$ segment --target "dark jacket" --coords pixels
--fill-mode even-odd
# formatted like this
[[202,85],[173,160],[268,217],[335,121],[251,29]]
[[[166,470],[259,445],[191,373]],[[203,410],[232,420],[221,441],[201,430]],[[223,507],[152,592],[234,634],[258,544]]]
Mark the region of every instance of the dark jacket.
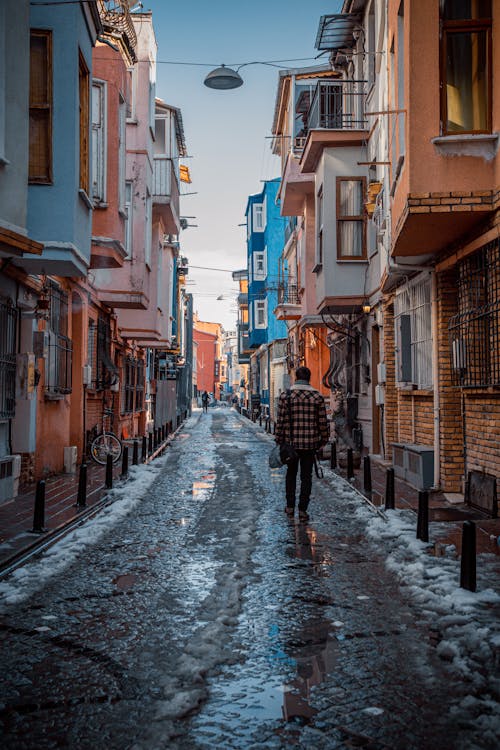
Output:
[[310,385],[296,383],[290,390],[290,403],[292,422],[292,430],[290,430],[290,423],[287,391],[283,392],[279,397],[277,421],[276,426],[275,439],[278,444],[289,443],[299,450],[316,450],[328,442],[329,434],[324,397]]

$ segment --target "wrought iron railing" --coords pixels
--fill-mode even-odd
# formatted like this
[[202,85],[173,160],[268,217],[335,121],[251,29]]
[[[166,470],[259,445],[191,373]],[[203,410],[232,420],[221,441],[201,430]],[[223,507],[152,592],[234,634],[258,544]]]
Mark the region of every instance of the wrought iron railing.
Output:
[[459,263],[457,269],[458,305],[459,312],[449,320],[449,331],[451,367],[455,384],[464,387],[483,387],[500,385],[500,240],[496,239]]
[[9,419],[14,417],[15,413],[16,375],[16,350],[17,334],[19,315],[17,308],[0,301],[0,419]]
[[292,304],[296,305],[300,304],[300,296],[297,284],[290,284],[286,282],[279,284],[278,289],[278,304]]
[[45,391],[47,394],[60,395],[71,393],[72,387],[72,341],[65,336],[61,335],[49,330],[48,335],[48,350],[45,368]]
[[129,10],[129,4],[124,0],[99,0],[99,13],[103,26],[105,32],[116,34],[126,34],[130,47],[135,50],[137,43],[137,39],[136,34]]
[[322,81],[317,83],[307,115],[307,129],[327,129],[352,130],[365,129],[367,125],[365,114],[365,100],[364,81]]

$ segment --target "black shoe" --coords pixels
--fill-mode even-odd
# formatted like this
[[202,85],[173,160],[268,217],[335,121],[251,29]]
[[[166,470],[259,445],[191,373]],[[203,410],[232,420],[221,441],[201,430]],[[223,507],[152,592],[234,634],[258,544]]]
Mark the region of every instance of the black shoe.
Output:
[[309,519],[309,514],[306,512],[308,511],[300,510],[299,511],[299,520],[302,521],[308,521]]
[[290,516],[293,516],[295,511],[294,507],[288,506],[286,506],[285,509],[286,514]]

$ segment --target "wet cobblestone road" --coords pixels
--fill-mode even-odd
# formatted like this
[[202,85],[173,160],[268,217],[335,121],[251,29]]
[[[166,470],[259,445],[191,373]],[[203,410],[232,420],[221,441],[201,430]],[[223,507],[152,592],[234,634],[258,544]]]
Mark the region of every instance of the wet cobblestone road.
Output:
[[403,595],[393,574],[386,570],[384,548],[369,542],[351,500],[336,495],[327,484],[315,481],[310,521],[303,525],[283,514],[283,473],[267,469],[269,442],[233,411],[222,409],[191,417],[163,462],[162,469],[136,509],[25,603],[4,608],[0,621],[2,640],[1,711],[3,748],[183,748],[341,748],[346,747],[459,750],[495,747],[469,716],[463,719],[458,705],[472,691],[466,681],[457,680],[436,653],[436,635],[426,617]]

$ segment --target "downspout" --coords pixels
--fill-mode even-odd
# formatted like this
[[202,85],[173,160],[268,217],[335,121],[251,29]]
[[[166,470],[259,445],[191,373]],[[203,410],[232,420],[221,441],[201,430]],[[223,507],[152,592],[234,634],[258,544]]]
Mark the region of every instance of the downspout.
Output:
[[434,269],[431,274],[431,317],[432,339],[432,360],[433,382],[433,416],[434,438],[434,488],[438,488],[440,484],[440,402],[439,379],[439,363],[438,320],[437,297],[437,274]]

